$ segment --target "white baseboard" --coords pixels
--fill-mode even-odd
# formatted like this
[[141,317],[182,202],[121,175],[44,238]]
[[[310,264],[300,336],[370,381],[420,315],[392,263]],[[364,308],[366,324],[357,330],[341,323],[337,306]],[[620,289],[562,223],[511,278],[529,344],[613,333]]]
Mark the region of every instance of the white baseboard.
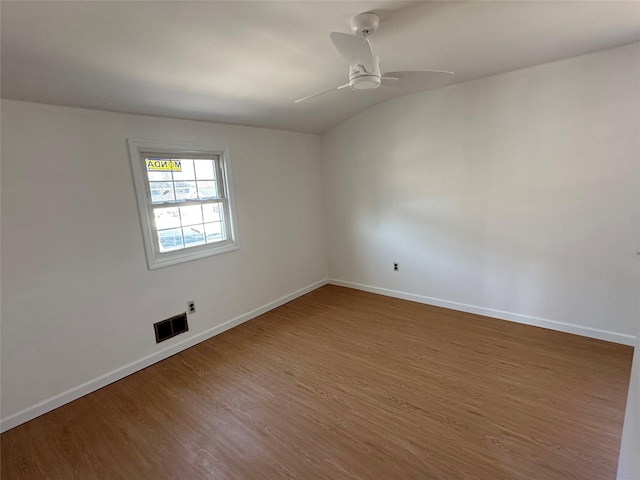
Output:
[[154,353],[96,378],[7,417],[0,421],[0,431],[3,432],[8,430],[70,402],[134,373],[232,328],[293,300],[326,284],[326,279],[312,284],[260,307],[186,339],[169,347]]
[[636,336],[625,334],[552,320],[510,312],[445,300],[383,288],[329,278],[328,283],[333,285],[346,287],[397,298],[469,313],[477,314],[499,319],[559,331],[612,342],[631,346],[635,345]]

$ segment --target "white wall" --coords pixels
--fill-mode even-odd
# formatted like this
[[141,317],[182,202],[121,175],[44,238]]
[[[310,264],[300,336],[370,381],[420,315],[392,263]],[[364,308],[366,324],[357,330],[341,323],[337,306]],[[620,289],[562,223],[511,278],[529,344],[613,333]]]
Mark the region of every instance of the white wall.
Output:
[[[247,319],[260,308],[319,285],[326,279],[326,259],[318,136],[208,123],[119,114],[2,100],[2,408],[3,428],[8,428],[158,359],[162,351],[192,338],[192,343],[218,331],[225,322]],[[153,271],[147,269],[126,141],[127,137],[225,144],[230,148],[235,184],[240,250]],[[156,346],[152,323],[186,310],[186,301],[195,300],[197,313],[189,318],[190,332]]]
[[[640,43],[449,87],[443,90],[401,98],[378,105],[322,135],[330,278],[333,282],[425,302],[632,344],[640,312],[637,298],[640,282],[636,254],[639,246],[640,116]],[[392,272],[392,262],[400,262],[400,272]]]

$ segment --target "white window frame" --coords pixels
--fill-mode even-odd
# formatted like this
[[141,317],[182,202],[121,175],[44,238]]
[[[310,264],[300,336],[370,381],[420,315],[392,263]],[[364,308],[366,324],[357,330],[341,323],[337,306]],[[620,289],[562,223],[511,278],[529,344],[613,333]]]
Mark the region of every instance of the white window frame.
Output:
[[[233,184],[230,155],[228,147],[217,145],[206,145],[198,143],[169,141],[157,141],[141,139],[128,139],[129,152],[146,255],[148,268],[152,270],[163,267],[228,252],[239,249],[235,225],[237,220],[233,190]],[[227,239],[219,242],[211,243],[164,252],[160,251],[158,236],[155,224],[154,209],[167,204],[153,204],[146,168],[144,161],[144,155],[156,154],[186,158],[190,155],[203,156],[214,156],[218,158],[219,171],[217,172],[221,177],[222,193],[221,197],[224,208],[225,225]],[[205,202],[188,200],[188,204],[201,203]],[[176,201],[171,204],[179,206],[184,202]]]

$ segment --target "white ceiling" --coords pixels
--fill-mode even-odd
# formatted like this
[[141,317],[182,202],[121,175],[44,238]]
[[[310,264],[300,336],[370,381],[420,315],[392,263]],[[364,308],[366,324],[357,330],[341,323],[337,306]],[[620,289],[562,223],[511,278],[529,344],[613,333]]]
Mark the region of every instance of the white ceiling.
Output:
[[220,122],[319,133],[394,95],[394,89],[357,92],[344,89],[295,105],[295,99],[345,83],[348,69],[328,38],[331,31],[348,32],[351,16],[366,11],[377,11],[382,19],[380,28],[370,39],[384,71],[422,69],[454,70],[454,84],[620,45],[640,41],[640,1],[473,1],[469,2],[361,1],[294,1],[124,2],[4,1],[0,2],[1,28],[1,91],[4,98],[116,111]]

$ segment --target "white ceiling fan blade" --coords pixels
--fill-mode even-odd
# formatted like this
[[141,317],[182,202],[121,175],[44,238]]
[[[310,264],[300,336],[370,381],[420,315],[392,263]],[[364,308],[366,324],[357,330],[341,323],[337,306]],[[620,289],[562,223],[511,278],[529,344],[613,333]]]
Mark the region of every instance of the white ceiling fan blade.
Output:
[[348,83],[338,87],[317,93],[312,94],[302,98],[295,100],[294,104],[295,103],[299,103],[318,96],[338,90],[340,90],[349,86],[349,84]]
[[372,71],[374,66],[374,55],[369,41],[365,38],[360,36],[335,32],[331,32],[330,37],[335,47],[342,57],[352,65],[356,64],[363,65],[368,71]]
[[382,84],[386,86],[413,91],[423,91],[439,89],[447,85],[452,80],[454,73],[446,71],[400,71],[396,72],[388,72],[382,75]]

